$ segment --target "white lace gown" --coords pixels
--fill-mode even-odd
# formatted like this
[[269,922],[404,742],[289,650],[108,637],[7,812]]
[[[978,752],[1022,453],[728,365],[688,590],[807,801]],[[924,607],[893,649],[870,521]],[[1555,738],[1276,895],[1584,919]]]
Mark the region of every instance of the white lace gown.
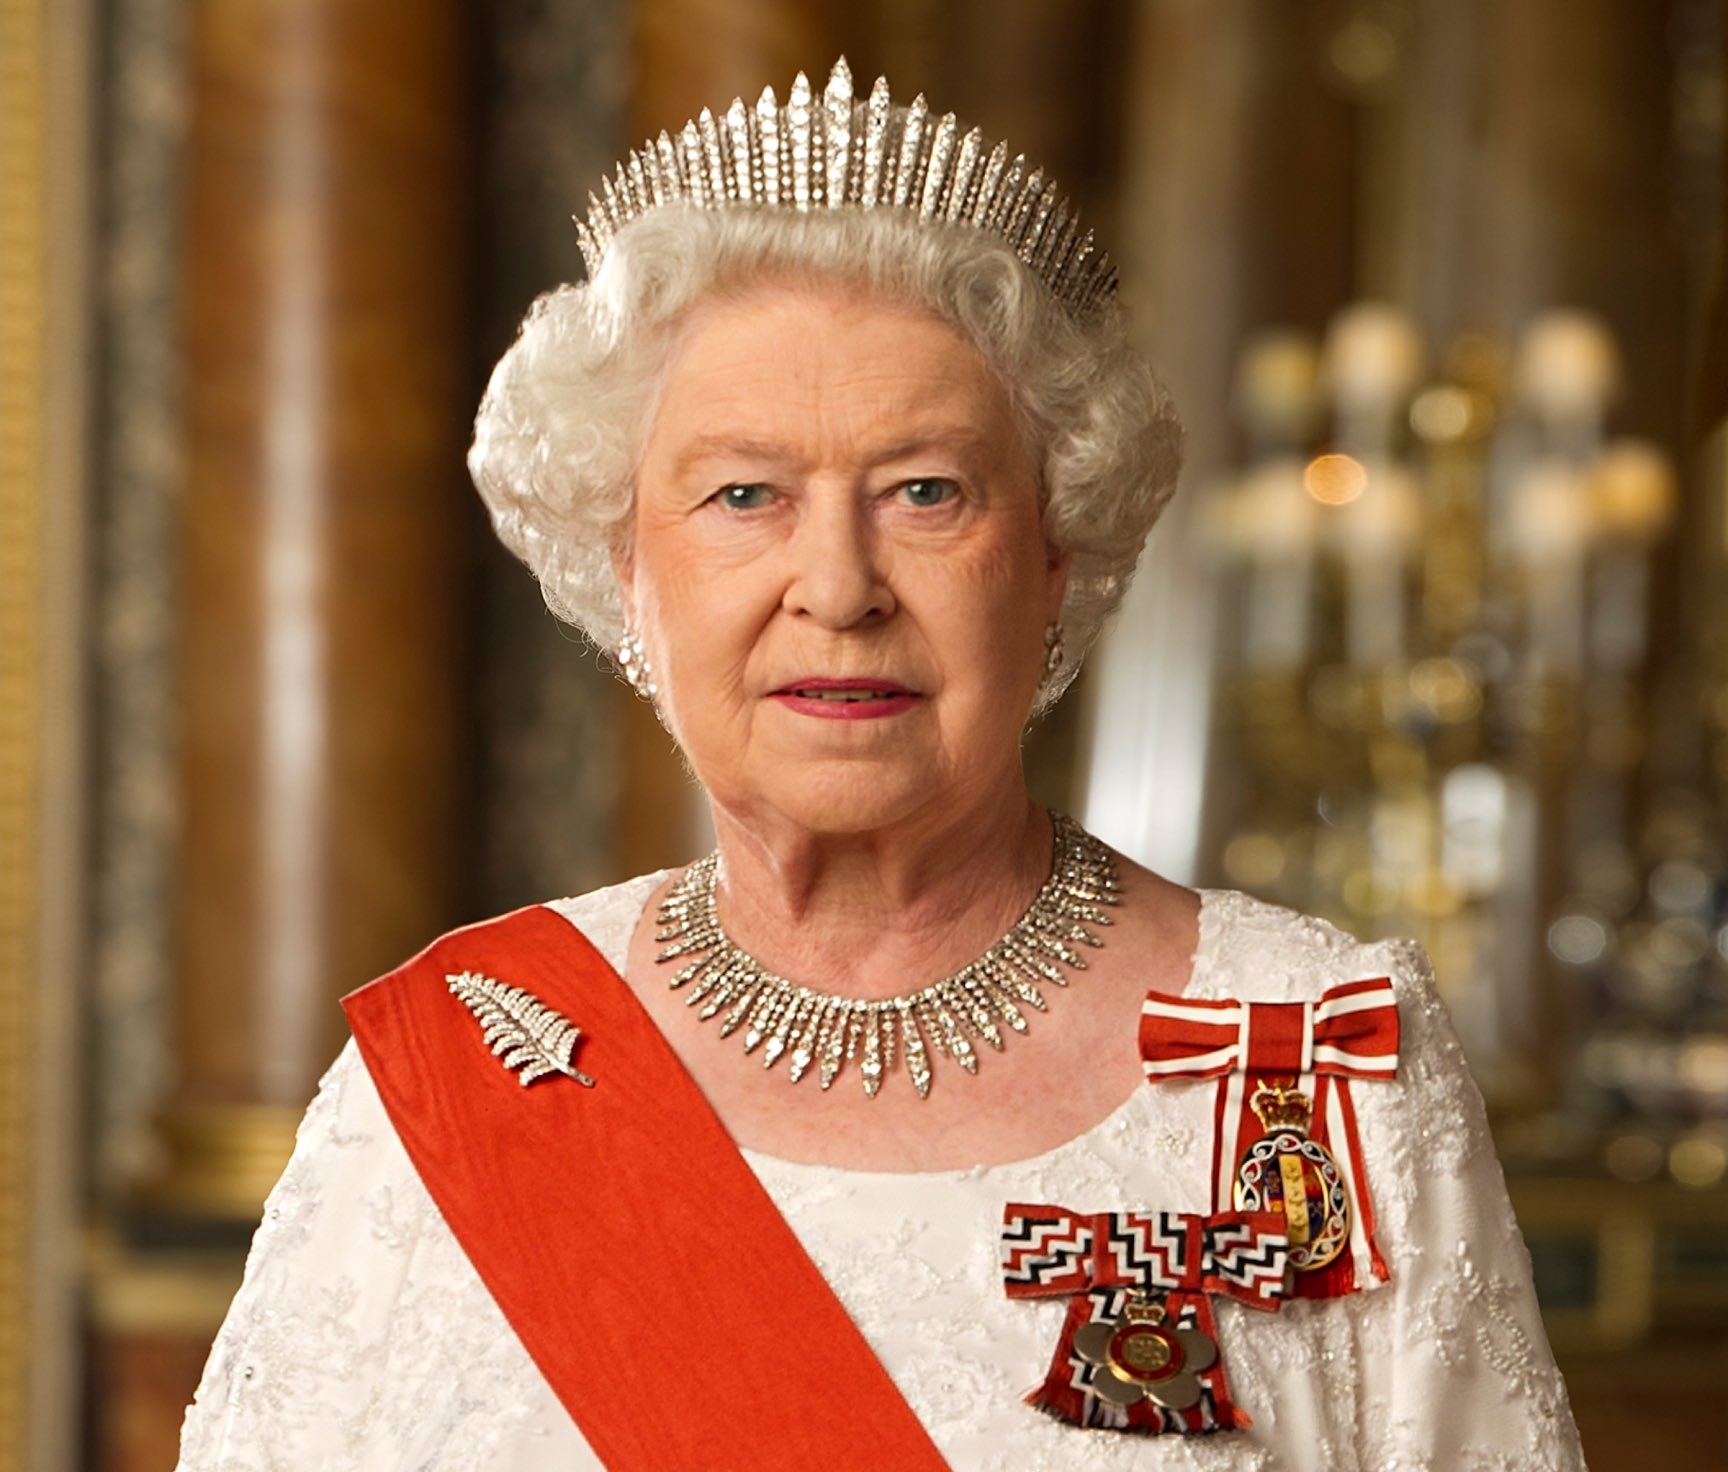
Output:
[[[1404,1032],[1397,1084],[1362,1083],[1353,1092],[1390,1283],[1340,1300],[1291,1302],[1274,1316],[1215,1299],[1220,1345],[1235,1401],[1255,1418],[1251,1431],[1146,1438],[1062,1425],[1021,1403],[1049,1365],[1064,1312],[1063,1299],[1011,1303],[1003,1293],[997,1248],[1004,1202],[1050,1202],[1085,1212],[1138,1207],[1206,1211],[1213,1087],[1211,1083],[1149,1085],[1087,1134],[1032,1160],[962,1171],[892,1175],[795,1164],[745,1152],[751,1165],[953,1468],[1021,1472],[1067,1469],[1311,1469],[1315,1472],[1555,1472],[1583,1467],[1570,1410],[1537,1313],[1526,1252],[1514,1222],[1481,1107],[1420,948],[1408,943],[1359,944],[1322,922],[1227,892],[1206,893],[1189,996],[1283,1001],[1311,998],[1337,981],[1392,975]],[[293,1161],[267,1203],[241,1289],[217,1338],[182,1437],[181,1472],[379,1472],[383,1469],[568,1472],[601,1466],[515,1337],[425,1192],[351,1043],[329,1072],[302,1125]],[[655,876],[554,905],[619,968]]]

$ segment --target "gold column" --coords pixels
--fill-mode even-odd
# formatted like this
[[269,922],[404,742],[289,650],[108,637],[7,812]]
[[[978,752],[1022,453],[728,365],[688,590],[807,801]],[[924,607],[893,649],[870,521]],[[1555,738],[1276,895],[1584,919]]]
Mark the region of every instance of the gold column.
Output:
[[0,1470],[67,1465],[73,1442],[75,1258],[76,1018],[80,922],[82,567],[85,323],[84,225],[87,217],[90,16],[83,0],[48,7],[39,0],[0,0]]
[[0,760],[0,1079],[0,1336],[0,1468],[23,1467],[29,1427],[30,1345],[37,1305],[31,1292],[33,1155],[32,1113],[34,1005],[36,995],[39,814],[34,799],[43,756],[40,740],[40,539],[45,490],[40,414],[45,375],[43,325],[45,176],[42,166],[44,36],[36,4],[7,0],[0,13],[0,210],[9,224],[0,234],[0,365],[7,391],[0,395]]
[[181,546],[183,836],[177,902],[177,1088],[163,1122],[172,1165],[155,1198],[178,1211],[249,1216],[285,1158],[294,1122],[344,1035],[336,996],[399,961],[454,920],[462,865],[458,763],[463,699],[464,539],[474,523],[461,463],[471,396],[465,364],[467,60],[460,0],[203,0],[193,14],[186,247],[187,478]]

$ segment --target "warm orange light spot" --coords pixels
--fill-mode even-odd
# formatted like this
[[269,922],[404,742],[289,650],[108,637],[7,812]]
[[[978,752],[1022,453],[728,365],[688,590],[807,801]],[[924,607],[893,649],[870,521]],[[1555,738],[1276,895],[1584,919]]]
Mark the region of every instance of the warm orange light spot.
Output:
[[1367,471],[1359,461],[1349,455],[1333,453],[1316,456],[1303,470],[1304,489],[1316,500],[1326,505],[1343,505],[1359,497],[1367,486]]

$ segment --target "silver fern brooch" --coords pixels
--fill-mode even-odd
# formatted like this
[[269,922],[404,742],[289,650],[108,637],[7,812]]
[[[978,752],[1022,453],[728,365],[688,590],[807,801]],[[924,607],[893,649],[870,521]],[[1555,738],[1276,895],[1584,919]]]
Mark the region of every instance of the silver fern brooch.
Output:
[[522,988],[508,985],[476,971],[447,975],[448,989],[467,1006],[481,1026],[483,1041],[508,1070],[519,1070],[518,1079],[523,1087],[554,1073],[563,1074],[590,1088],[596,1080],[572,1066],[571,1057],[581,1032],[572,1022]]

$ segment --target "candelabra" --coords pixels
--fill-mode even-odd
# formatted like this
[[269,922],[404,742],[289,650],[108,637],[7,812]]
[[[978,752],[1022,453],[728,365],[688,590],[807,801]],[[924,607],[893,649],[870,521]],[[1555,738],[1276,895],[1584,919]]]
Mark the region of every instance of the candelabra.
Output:
[[1432,372],[1412,324],[1389,308],[1358,304],[1339,315],[1323,343],[1280,331],[1252,340],[1241,358],[1237,399],[1246,467],[1212,499],[1223,602],[1216,733],[1231,778],[1209,794],[1206,848],[1228,881],[1332,918],[1361,935],[1414,933],[1428,945],[1468,1054],[1513,1154],[1598,1165],[1621,1177],[1709,1185],[1728,1171],[1728,604],[1724,539],[1696,550],[1709,609],[1687,624],[1693,648],[1651,647],[1652,587],[1677,504],[1674,466],[1657,446],[1604,433],[1620,356],[1606,328],[1579,311],[1546,312],[1510,348],[1478,336],[1453,342]]

